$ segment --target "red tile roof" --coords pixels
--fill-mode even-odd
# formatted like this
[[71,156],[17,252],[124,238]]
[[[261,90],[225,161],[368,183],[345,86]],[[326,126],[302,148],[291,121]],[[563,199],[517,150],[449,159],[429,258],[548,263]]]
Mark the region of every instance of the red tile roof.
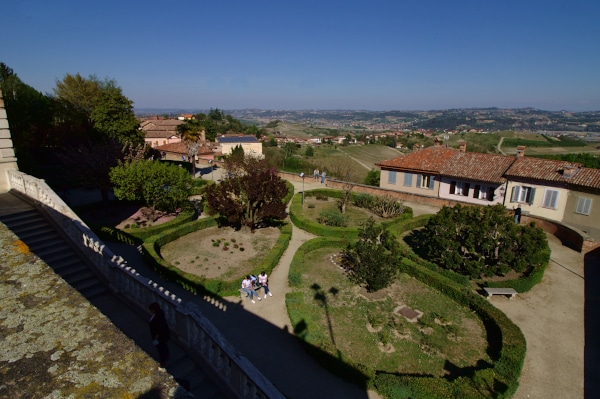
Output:
[[563,176],[563,171],[570,166],[580,167],[582,164],[574,164],[570,162],[555,160],[549,160],[522,156],[524,157],[517,157],[512,165],[505,174],[509,178],[534,180],[561,183],[566,182],[572,179]]
[[[163,151],[167,152],[188,155],[188,150],[186,144],[182,143],[171,143],[163,145],[153,148],[159,151]],[[198,149],[198,155],[207,154],[211,154],[214,152],[208,147],[200,146]]]
[[459,151],[442,166],[440,173],[443,176],[462,178],[485,182],[498,183],[502,183],[506,181],[504,174],[513,162],[515,158],[501,155]]
[[439,173],[448,160],[454,156],[459,151],[455,149],[438,146],[434,146],[413,152],[405,156],[396,158],[378,163],[376,165],[387,169],[396,170],[403,170],[434,173]]
[[[453,177],[486,182],[501,183],[507,180],[534,180],[542,183],[553,183],[558,185],[599,190],[600,186],[600,169],[582,168],[581,164],[564,161],[527,157],[519,157],[469,152],[438,146],[433,146],[393,159],[375,164],[383,169],[392,170],[430,173]],[[575,169],[573,175],[568,174],[571,169]]]
[[568,181],[569,185],[596,189],[600,189],[600,169],[582,168],[571,178]]

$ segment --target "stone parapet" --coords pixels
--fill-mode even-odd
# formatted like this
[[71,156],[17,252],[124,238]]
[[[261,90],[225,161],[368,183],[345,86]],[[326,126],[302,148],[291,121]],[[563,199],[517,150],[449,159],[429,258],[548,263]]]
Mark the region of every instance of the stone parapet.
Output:
[[111,251],[44,181],[15,170],[7,171],[11,190],[24,196],[46,215],[70,240],[83,256],[113,291],[142,313],[146,314],[148,303],[158,302],[163,310],[178,342],[187,349],[189,355],[202,363],[212,367],[212,376],[224,384],[223,388],[230,390],[233,396],[252,399],[283,398],[283,396],[267,378],[231,345],[226,340],[212,323],[203,316],[199,308],[191,303],[186,303],[157,283],[141,275],[134,269],[128,266],[126,260]]

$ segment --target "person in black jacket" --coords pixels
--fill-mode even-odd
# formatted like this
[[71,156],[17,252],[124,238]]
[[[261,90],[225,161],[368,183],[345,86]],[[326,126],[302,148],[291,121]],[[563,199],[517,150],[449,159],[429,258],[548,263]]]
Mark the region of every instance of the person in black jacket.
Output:
[[152,337],[153,343],[156,347],[159,354],[159,360],[161,368],[165,366],[169,358],[169,352],[168,343],[170,336],[170,330],[164,313],[158,303],[154,302],[149,305],[152,315],[149,322],[150,324],[150,332]]

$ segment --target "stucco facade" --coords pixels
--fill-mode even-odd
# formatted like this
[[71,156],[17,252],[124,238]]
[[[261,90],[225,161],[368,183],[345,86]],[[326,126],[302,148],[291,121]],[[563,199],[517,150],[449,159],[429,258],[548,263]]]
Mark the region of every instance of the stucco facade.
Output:
[[440,181],[439,197],[442,198],[479,205],[487,205],[502,204],[504,201],[505,185],[501,184],[468,180],[464,179],[459,179],[452,177],[442,177]]
[[569,191],[566,187],[554,187],[546,184],[534,183],[526,181],[509,181],[507,185],[505,206],[509,208],[515,208],[520,205],[523,213],[556,221],[562,222]]
[[258,140],[253,136],[223,136],[221,137],[217,137],[217,141],[218,141],[223,155],[227,155],[231,154],[234,148],[241,145],[245,155],[254,156],[254,157],[265,158],[262,149],[262,142]]
[[590,235],[600,238],[600,191],[593,192],[589,191],[585,191],[571,190],[567,196],[563,219],[564,223],[577,228]]
[[387,170],[382,170],[380,177],[380,188],[427,196],[437,197],[439,190],[439,177],[434,174],[422,172],[418,173]]

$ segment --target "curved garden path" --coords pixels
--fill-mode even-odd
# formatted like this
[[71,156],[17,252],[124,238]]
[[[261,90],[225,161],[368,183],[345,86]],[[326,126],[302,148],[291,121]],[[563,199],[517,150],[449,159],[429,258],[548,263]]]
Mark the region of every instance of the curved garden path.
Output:
[[[522,294],[511,300],[494,296],[492,303],[506,313],[522,330],[527,340],[528,348],[519,388],[514,399],[563,397],[576,399],[583,398],[584,364],[584,300],[583,255],[563,246],[554,236],[548,235],[553,258],[541,283],[528,293]],[[292,238],[278,265],[270,276],[270,287],[274,295],[253,305],[248,299],[238,296],[225,298],[221,301],[210,298],[200,298],[168,282],[164,282],[165,287],[183,299],[196,303],[227,339],[289,398],[337,397],[369,399],[380,399],[379,395],[330,374],[305,352],[293,333],[285,304],[285,295],[288,291],[287,277],[291,261],[297,249],[305,242],[315,236],[293,226]],[[158,281],[159,277],[146,267],[141,257],[134,248],[119,244],[110,244],[114,252],[121,255],[142,274]],[[413,208],[415,215],[437,212],[438,208],[420,204],[406,203]],[[307,178],[304,187],[307,191],[325,186]],[[302,182],[293,182],[297,193],[302,190]]]

